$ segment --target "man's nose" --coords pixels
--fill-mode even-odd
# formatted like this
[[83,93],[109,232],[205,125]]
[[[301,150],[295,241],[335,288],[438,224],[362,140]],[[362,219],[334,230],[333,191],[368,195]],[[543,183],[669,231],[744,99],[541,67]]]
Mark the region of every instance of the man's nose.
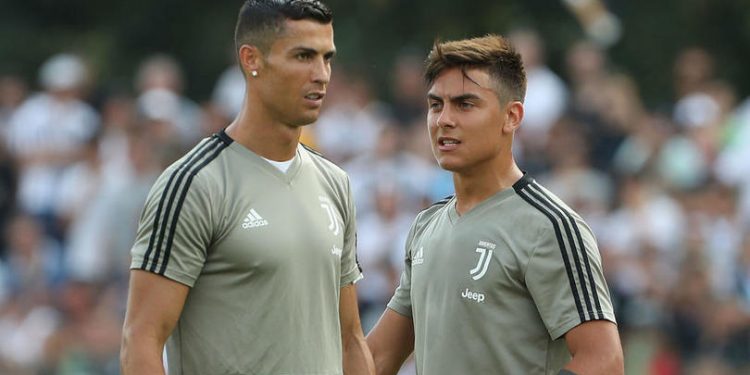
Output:
[[322,58],[317,59],[314,65],[312,75],[312,80],[319,83],[326,84],[330,83],[331,72],[331,68],[330,63],[327,59],[320,57]]

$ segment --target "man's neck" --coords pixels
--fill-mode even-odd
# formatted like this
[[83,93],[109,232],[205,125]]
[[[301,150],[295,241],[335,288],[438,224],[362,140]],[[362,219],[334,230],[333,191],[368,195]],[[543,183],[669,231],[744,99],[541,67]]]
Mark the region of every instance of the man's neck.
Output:
[[288,126],[272,120],[259,118],[250,114],[243,108],[239,115],[228,127],[226,131],[229,136],[237,142],[258,155],[271,160],[278,161],[287,161],[294,157],[299,141],[301,133],[301,127],[296,127]]
[[504,162],[491,168],[484,168],[481,170],[477,170],[465,172],[453,172],[453,178],[456,195],[456,209],[459,215],[463,215],[491,196],[498,192],[509,188],[523,176],[523,172],[518,167],[512,157]]

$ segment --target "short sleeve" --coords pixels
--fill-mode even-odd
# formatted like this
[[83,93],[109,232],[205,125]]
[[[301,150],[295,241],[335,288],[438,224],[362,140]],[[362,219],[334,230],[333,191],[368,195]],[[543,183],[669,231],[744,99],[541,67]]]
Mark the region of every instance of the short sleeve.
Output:
[[531,255],[525,274],[525,281],[542,319],[552,339],[557,339],[576,326],[584,322],[594,320],[607,320],[615,322],[613,311],[608,289],[602,272],[601,259],[594,237],[590,229],[577,214],[571,214],[563,221],[557,221],[540,229],[539,242]]
[[344,246],[341,259],[341,272],[340,287],[355,283],[363,278],[362,272],[357,260],[356,235],[356,213],[351,190],[348,179],[347,180],[347,194],[345,207],[347,211],[345,216]]
[[413,240],[417,220],[416,219],[408,234],[405,246],[404,267],[400,277],[400,282],[387,306],[389,308],[404,316],[412,317],[411,288],[411,279],[412,263],[411,244]]
[[192,287],[202,270],[212,235],[211,216],[211,206],[208,195],[198,176],[192,176],[178,167],[173,166],[161,175],[150,191],[139,223],[135,242],[131,251],[132,258],[131,269],[140,269],[158,274]]

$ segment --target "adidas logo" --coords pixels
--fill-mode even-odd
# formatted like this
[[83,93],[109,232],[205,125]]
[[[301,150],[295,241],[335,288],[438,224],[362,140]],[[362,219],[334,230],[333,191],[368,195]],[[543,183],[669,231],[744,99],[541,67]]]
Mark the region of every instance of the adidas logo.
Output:
[[339,257],[339,259],[342,255],[342,252],[343,250],[335,245],[334,244],[331,250],[331,253],[334,255]]
[[254,209],[251,209],[244,220],[242,226],[243,229],[249,229],[263,226],[267,226],[269,224],[267,220],[263,219]]
[[412,265],[418,265],[424,263],[423,252],[423,246],[422,248],[421,246],[412,259]]

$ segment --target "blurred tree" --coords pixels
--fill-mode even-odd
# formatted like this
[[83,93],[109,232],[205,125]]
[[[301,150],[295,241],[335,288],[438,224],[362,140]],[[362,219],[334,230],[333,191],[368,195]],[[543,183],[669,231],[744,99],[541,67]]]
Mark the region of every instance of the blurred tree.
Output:
[[[35,84],[37,69],[44,59],[55,52],[70,50],[81,53],[89,59],[100,84],[131,88],[133,73],[142,59],[157,51],[171,54],[183,63],[188,80],[187,94],[198,100],[207,99],[218,75],[231,62],[233,26],[240,0],[213,2],[194,0],[138,0],[107,2],[88,0],[0,0],[0,74],[19,74]],[[336,61],[365,73],[372,82],[389,82],[391,63],[396,55],[407,48],[426,53],[435,38],[450,39],[484,34],[490,32],[502,33],[518,26],[536,27],[546,40],[550,65],[564,76],[562,61],[566,48],[584,34],[574,18],[559,1],[539,0],[511,0],[500,2],[489,0],[462,2],[450,0],[328,0],[335,13],[336,40],[340,54]],[[605,2],[622,21],[623,38],[609,50],[617,68],[633,75],[638,82],[646,102],[653,107],[672,100],[672,65],[676,52],[688,45],[704,46],[717,57],[720,75],[734,84],[740,97],[747,96],[750,89],[750,50],[742,47],[750,44],[750,3],[746,0],[665,0],[652,2],[640,1],[610,0]],[[381,84],[376,88],[387,98],[388,88]]]

